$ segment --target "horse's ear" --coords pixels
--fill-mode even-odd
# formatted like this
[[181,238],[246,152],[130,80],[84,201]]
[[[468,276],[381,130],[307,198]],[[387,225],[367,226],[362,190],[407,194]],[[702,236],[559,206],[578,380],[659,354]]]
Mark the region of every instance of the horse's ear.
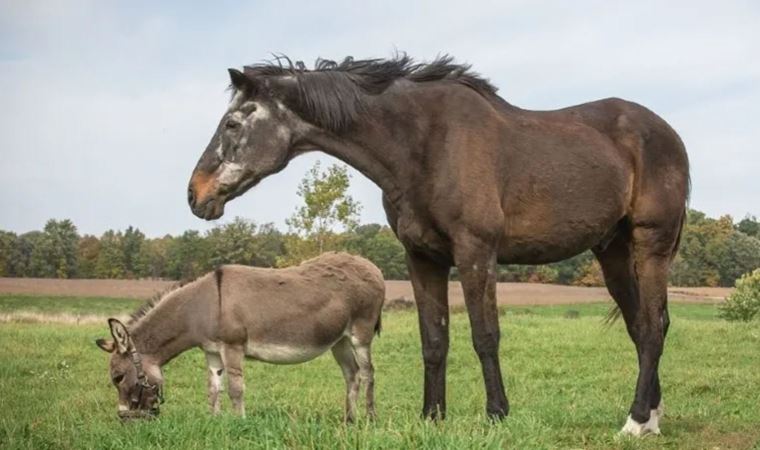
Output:
[[95,342],[98,347],[105,351],[109,353],[113,352],[115,348],[115,344],[114,341],[110,340],[101,339],[97,339]]
[[231,85],[237,90],[250,92],[254,90],[254,82],[242,72],[234,68],[229,68],[228,70],[230,77],[231,81]]
[[113,337],[116,348],[120,353],[127,353],[130,347],[130,337],[125,325],[118,320],[111,317],[108,321],[111,333]]

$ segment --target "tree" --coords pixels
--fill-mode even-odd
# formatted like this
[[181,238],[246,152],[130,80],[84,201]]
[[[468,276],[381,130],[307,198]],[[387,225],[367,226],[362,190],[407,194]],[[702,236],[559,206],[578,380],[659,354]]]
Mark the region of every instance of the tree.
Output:
[[261,225],[255,238],[255,256],[252,265],[262,267],[275,267],[278,259],[285,253],[284,237],[282,233],[274,227],[273,223],[269,223]]
[[747,235],[760,239],[760,223],[754,215],[748,215],[736,225],[736,229],[741,232]]
[[145,240],[145,236],[139,229],[129,226],[125,231],[122,238],[122,247],[125,275],[128,278],[133,278],[138,275],[139,257],[141,248]]
[[253,265],[256,255],[257,246],[256,239],[256,224],[240,217],[236,217],[232,222],[214,228],[208,232],[206,238],[210,251],[210,258],[209,262],[213,268],[222,264],[236,264]]
[[140,251],[137,257],[137,273],[139,277],[158,278],[167,276],[167,270],[169,253],[169,249],[172,245],[174,239],[171,235],[167,235],[162,238],[152,239],[146,239],[140,247]]
[[299,186],[298,193],[305,203],[286,221],[292,232],[285,240],[287,254],[279,263],[290,264],[296,263],[306,258],[315,256],[325,251],[339,248],[339,238],[338,229],[345,231],[353,229],[357,225],[358,213],[361,207],[347,192],[350,180],[347,167],[343,165],[333,165],[323,172],[318,161],[306,175]]
[[720,308],[720,316],[726,319],[734,321],[736,320],[749,321],[756,317],[760,317],[760,268],[744,275],[736,281],[735,285],[736,289],[726,300],[726,301]]
[[77,276],[81,278],[96,278],[96,268],[100,250],[100,242],[97,237],[90,235],[85,235],[79,239],[78,248],[78,269]]
[[181,236],[172,240],[167,252],[167,274],[170,278],[179,279],[188,279],[196,277],[210,270],[209,258],[207,241],[195,230],[189,230],[184,232]]
[[3,231],[0,231],[0,276],[4,277],[17,276],[16,271],[16,266],[18,263],[19,256],[18,251],[18,238],[15,233]]
[[112,230],[108,230],[100,237],[100,250],[96,261],[95,270],[95,274],[97,278],[116,278],[114,279],[124,278],[126,271],[123,248],[123,234]]

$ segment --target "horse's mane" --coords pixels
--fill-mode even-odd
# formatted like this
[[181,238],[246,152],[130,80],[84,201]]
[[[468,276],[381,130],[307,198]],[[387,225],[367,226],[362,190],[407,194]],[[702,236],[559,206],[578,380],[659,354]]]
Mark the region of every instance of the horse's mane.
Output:
[[251,80],[263,77],[292,77],[297,87],[297,95],[290,95],[283,99],[292,108],[307,120],[330,130],[339,131],[354,122],[364,106],[367,96],[380,94],[394,82],[402,79],[417,83],[446,80],[458,83],[474,90],[488,99],[494,98],[497,89],[486,79],[471,70],[471,66],[466,64],[456,64],[451,56],[443,55],[428,63],[418,63],[405,54],[400,54],[391,59],[369,59],[357,60],[349,56],[339,62],[318,58],[313,69],[308,69],[302,61],[294,62],[285,55],[276,56],[272,61],[245,66],[244,72]]
[[128,327],[135,324],[144,317],[167,297],[173,292],[198,279],[198,277],[190,278],[178,281],[167,288],[158,292],[146,301],[136,310],[130,314],[130,318],[127,324]]

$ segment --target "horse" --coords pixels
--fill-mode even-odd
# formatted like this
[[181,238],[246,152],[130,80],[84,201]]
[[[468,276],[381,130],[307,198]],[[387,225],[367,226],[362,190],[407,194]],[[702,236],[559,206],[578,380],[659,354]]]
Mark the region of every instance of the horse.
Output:
[[404,247],[418,310],[424,367],[423,416],[435,419],[446,417],[445,374],[449,343],[448,276],[455,265],[462,284],[475,350],[480,360],[486,393],[486,414],[499,420],[510,412],[498,358],[500,335],[495,287],[497,264],[540,264],[563,260],[591,248],[601,266],[605,282],[638,353],[639,369],[634,398],[622,432],[637,435],[659,432],[662,400],[658,366],[669,325],[666,290],[669,267],[678,249],[690,187],[688,156],[679,135],[658,115],[638,104],[614,97],[551,111],[524,110],[505,101],[489,81],[446,55],[424,65],[401,53],[390,59],[317,61],[313,70],[285,58],[229,70],[233,97],[192,173],[187,198],[194,215],[209,220],[223,216],[225,203],[241,195],[266,177],[283,170],[291,159],[309,150],[320,150],[352,166],[379,186],[388,222]]
[[226,370],[230,400],[237,415],[245,416],[244,402],[243,361],[245,357],[274,364],[294,364],[310,361],[330,349],[342,371],[346,384],[345,421],[355,421],[360,387],[364,383],[367,416],[374,419],[374,369],[371,357],[371,345],[374,335],[380,331],[381,313],[385,295],[385,284],[380,270],[366,259],[344,253],[327,253],[296,266],[283,269],[267,269],[236,265],[224,265],[147,303],[134,313],[127,325],[114,318],[107,320],[113,340],[97,339],[96,344],[111,355],[110,374],[113,385],[117,388],[119,416],[125,420],[158,416],[163,384],[162,366],[186,350],[198,347],[205,353],[208,370],[208,403],[212,414],[219,413],[223,374]]

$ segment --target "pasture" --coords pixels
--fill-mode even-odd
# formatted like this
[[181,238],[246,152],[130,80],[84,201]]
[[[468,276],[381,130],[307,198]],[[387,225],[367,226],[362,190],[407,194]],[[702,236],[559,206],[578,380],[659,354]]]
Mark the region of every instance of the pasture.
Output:
[[[448,379],[448,419],[438,424],[421,420],[422,364],[416,312],[409,310],[385,312],[382,334],[375,344],[377,422],[363,420],[348,426],[342,424],[343,378],[329,353],[308,364],[278,367],[250,361],[245,365],[247,418],[233,417],[225,392],[222,416],[212,417],[207,413],[205,363],[201,350],[188,351],[164,367],[166,400],[158,421],[122,425],[116,417],[116,396],[107,373],[107,355],[95,347],[93,341],[108,334],[106,323],[28,323],[12,321],[0,324],[0,447],[7,448],[414,448],[757,448],[760,443],[760,328],[755,324],[733,324],[717,319],[714,304],[672,304],[672,324],[661,366],[665,407],[661,436],[651,436],[640,440],[615,438],[630,405],[636,373],[636,356],[621,321],[608,329],[601,322],[609,303],[579,305],[501,307],[502,346],[501,355],[512,411],[507,421],[492,424],[485,418],[483,385],[479,364],[472,347],[467,316],[461,312],[453,313]],[[138,302],[129,299],[0,296],[0,311],[8,317],[20,311],[33,311],[48,317],[64,314],[120,315],[131,311]]]

